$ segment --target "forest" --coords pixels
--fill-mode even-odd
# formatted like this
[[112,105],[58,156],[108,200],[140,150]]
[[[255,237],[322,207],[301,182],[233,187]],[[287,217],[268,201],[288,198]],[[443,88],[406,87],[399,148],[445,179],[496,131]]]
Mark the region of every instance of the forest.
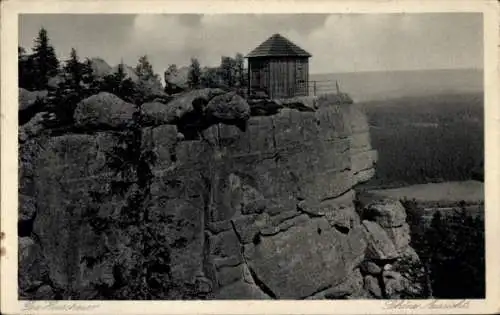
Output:
[[432,217],[430,224],[424,221],[423,215],[425,211],[413,200],[403,200],[407,215],[407,221],[410,227],[411,245],[419,255],[423,269],[413,268],[415,272],[414,277],[418,279],[426,289],[425,297],[445,299],[476,298],[485,298],[485,249],[484,220],[482,216],[471,216],[466,210],[464,205],[460,205],[453,210],[437,211]]

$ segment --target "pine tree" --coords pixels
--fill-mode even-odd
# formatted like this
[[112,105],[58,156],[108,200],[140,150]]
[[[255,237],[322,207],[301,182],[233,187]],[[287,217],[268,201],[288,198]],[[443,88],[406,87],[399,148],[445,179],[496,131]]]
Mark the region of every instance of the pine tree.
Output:
[[126,78],[126,74],[125,73],[123,61],[122,60],[118,66],[117,70],[114,74],[115,77],[117,82],[121,82],[122,81]]
[[37,78],[34,86],[38,89],[46,89],[49,78],[54,76],[58,74],[59,68],[59,62],[56,56],[54,48],[50,45],[48,36],[47,31],[43,28],[41,28],[35,41],[35,45],[33,49],[33,56],[32,54],[34,68]]
[[162,86],[158,75],[154,73],[153,67],[151,63],[149,62],[148,58],[145,54],[144,56],[140,57],[137,66],[135,67],[135,71],[139,78],[137,85],[137,90],[139,98],[136,102],[142,102],[147,101],[150,97],[154,97],[162,93]]
[[154,73],[154,71],[152,65],[149,61],[147,55],[145,55],[140,57],[137,65],[135,68],[135,70],[140,80],[148,81],[149,80],[154,79],[158,79],[158,75]]
[[86,58],[85,63],[84,61],[81,65],[81,70],[82,80],[84,87],[84,92],[86,96],[87,97],[98,93],[100,89],[101,85],[100,79],[99,81],[94,74],[93,68],[92,65],[92,61],[88,58]]
[[433,216],[428,235],[429,249],[431,253],[430,266],[433,292],[435,298],[480,298],[484,297],[485,280],[484,251],[484,225],[480,223],[480,220],[471,218],[467,211],[463,208],[449,211],[445,218],[438,212]]
[[100,90],[108,92],[114,94],[119,97],[128,102],[135,103],[140,102],[140,97],[138,93],[136,84],[132,80],[131,78],[127,78],[125,71],[125,65],[121,61],[116,72],[112,74],[105,76],[101,85]]
[[83,66],[80,62],[76,50],[72,47],[70,55],[70,59],[65,63],[64,70],[66,75],[69,82],[69,87],[79,95],[81,94],[81,84],[83,72]]
[[199,62],[196,58],[192,58],[190,67],[188,75],[188,84],[190,88],[197,88],[200,86],[201,78],[201,70]]
[[221,62],[219,70],[219,74],[222,80],[227,87],[233,87],[235,82],[234,65],[234,60],[230,57],[223,56],[222,58],[221,56]]

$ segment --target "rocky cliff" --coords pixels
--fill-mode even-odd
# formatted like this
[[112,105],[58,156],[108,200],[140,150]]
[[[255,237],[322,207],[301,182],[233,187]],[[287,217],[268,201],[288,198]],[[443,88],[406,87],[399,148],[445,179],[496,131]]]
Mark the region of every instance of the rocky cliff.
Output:
[[[355,186],[373,177],[377,154],[371,147],[367,119],[353,104],[341,104],[335,95],[307,99],[305,111],[284,106],[271,115],[251,116],[250,106],[238,95],[208,89],[185,94],[167,104],[151,103],[142,105],[143,124],[136,129],[141,150],[154,153],[155,159],[149,168],[134,167],[117,173],[109,157],[123,146],[123,132],[132,126],[136,108],[112,95],[102,93],[78,104],[75,114],[76,129],[60,134],[45,132],[32,121],[20,127],[19,172],[19,295],[25,299],[73,299],[116,298],[116,291],[126,298],[129,284],[139,277],[130,267],[147,255],[156,257],[155,264],[146,268],[148,285],[153,291],[169,286],[168,298],[185,298],[189,287],[191,298],[228,299],[306,299],[393,298],[419,293],[420,289],[410,275],[407,261],[418,262],[418,257],[409,245],[409,234],[405,211],[399,202],[385,199],[356,201]],[[144,225],[150,239],[138,232],[138,224]],[[152,249],[138,240],[155,239]],[[126,221],[131,214],[139,220]],[[130,183],[122,190],[117,184]],[[23,132],[28,127],[36,132]],[[151,175],[142,181],[145,173]]]

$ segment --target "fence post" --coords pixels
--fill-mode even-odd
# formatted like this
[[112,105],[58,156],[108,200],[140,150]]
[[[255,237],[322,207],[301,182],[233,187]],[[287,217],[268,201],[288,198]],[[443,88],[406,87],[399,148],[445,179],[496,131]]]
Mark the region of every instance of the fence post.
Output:
[[316,81],[313,81],[313,95],[316,96]]

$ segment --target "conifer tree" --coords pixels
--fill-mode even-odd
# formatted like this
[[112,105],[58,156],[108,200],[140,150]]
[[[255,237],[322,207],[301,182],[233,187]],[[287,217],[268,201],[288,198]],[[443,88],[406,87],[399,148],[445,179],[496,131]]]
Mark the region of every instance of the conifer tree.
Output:
[[92,65],[92,61],[88,58],[86,58],[86,59],[81,65],[81,71],[82,81],[85,88],[85,93],[86,97],[93,95],[98,93],[101,87],[101,81],[95,76]]
[[227,87],[233,87],[235,82],[234,65],[234,60],[230,57],[223,56],[222,58],[221,56],[221,62],[219,70],[219,74],[222,80]]
[[34,84],[37,89],[46,89],[49,78],[54,76],[58,74],[59,68],[59,62],[57,58],[55,53],[55,49],[51,46],[49,42],[49,38],[47,32],[44,28],[41,28],[35,41],[35,45],[33,49],[33,53],[32,57],[33,61],[34,69],[37,76],[35,84]]
[[139,80],[137,83],[137,91],[139,99],[137,99],[137,102],[142,102],[147,100],[150,96],[154,96],[162,93],[162,86],[158,75],[154,72],[152,64],[149,62],[148,58],[145,54],[144,56],[140,57],[137,65],[134,70],[138,76]]
[[189,69],[188,78],[188,84],[190,88],[197,88],[200,86],[201,78],[201,70],[199,61],[195,58],[191,58],[191,64]]
[[69,87],[78,94],[80,94],[82,89],[81,88],[82,74],[83,66],[80,62],[76,50],[72,47],[70,55],[70,59],[65,63],[64,70],[66,75],[69,82]]
[[149,81],[147,80],[155,79],[159,79],[157,74],[155,74],[152,65],[149,61],[147,55],[145,55],[140,57],[137,65],[135,68],[135,70],[140,80]]

